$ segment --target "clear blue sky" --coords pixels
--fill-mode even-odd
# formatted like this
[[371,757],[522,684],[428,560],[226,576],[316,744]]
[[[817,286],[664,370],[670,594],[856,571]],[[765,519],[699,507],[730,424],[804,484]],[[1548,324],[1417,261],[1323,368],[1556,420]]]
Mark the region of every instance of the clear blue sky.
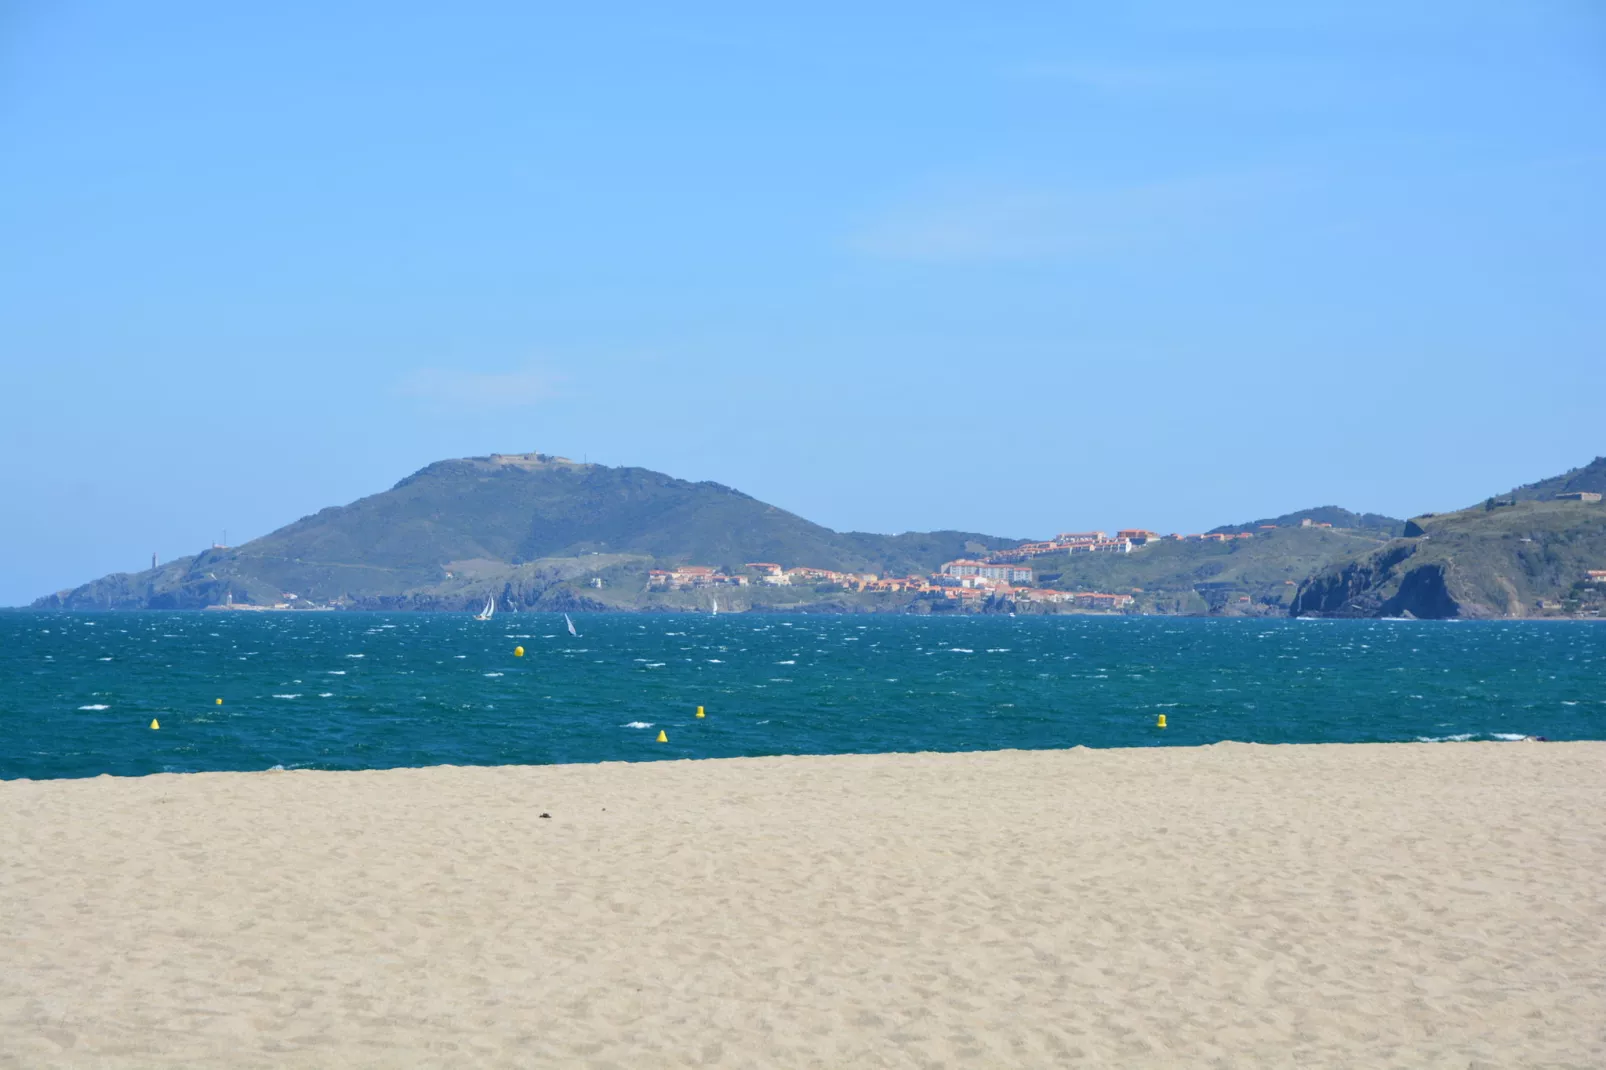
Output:
[[227,531],[237,543],[323,507],[379,490],[439,457],[540,450],[723,482],[833,527],[887,531],[955,527],[1019,536],[1115,525],[1189,531],[1327,502],[1400,515],[1458,506],[1606,452],[1606,4],[1578,2],[811,4],[784,15],[763,4],[88,3],[17,0],[0,10],[0,605],[198,549]]

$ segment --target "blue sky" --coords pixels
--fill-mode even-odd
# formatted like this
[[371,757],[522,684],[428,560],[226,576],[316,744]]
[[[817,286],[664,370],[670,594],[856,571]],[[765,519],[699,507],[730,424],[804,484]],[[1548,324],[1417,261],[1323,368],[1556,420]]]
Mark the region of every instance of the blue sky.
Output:
[[234,543],[379,489],[438,458],[536,449],[722,482],[836,528],[890,531],[955,527],[1019,536],[1114,525],[1188,531],[1325,503],[1402,515],[1457,506],[1606,454],[1606,9],[1595,2],[933,5],[686,5],[130,4],[24,1],[0,10],[0,584],[0,605],[198,549],[227,532]]

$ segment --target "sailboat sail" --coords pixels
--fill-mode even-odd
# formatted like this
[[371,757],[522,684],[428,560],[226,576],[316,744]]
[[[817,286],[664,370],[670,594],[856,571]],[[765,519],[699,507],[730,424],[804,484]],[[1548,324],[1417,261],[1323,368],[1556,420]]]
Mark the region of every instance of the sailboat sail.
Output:
[[495,608],[495,598],[492,596],[487,598],[487,602],[481,612],[475,615],[475,620],[490,620],[494,616]]
[[711,611],[712,615],[718,615],[719,609],[716,596],[711,595]]
[[568,632],[572,636],[577,636],[577,632],[573,623],[572,620],[567,613],[564,613],[565,620]]

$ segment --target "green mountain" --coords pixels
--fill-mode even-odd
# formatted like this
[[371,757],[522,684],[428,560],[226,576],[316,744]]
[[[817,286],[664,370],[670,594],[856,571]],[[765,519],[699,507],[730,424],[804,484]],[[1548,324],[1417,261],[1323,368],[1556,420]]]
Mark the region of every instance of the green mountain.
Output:
[[1576,487],[1578,476],[1602,465],[1599,459],[1587,468],[1523,488],[1533,496],[1504,497],[1464,511],[1415,518],[1407,525],[1405,537],[1322,570],[1301,585],[1289,609],[1293,615],[1446,618],[1524,617],[1561,614],[1595,614],[1606,604],[1606,585],[1588,582],[1588,571],[1606,569],[1606,508],[1599,502],[1553,500],[1555,495]]
[[292,592],[300,601],[374,608],[464,609],[495,593],[517,606],[611,604],[584,594],[593,579],[602,579],[604,592],[623,585],[639,592],[650,566],[694,563],[737,569],[747,560],[899,575],[933,570],[944,559],[1016,545],[1018,541],[962,532],[886,535],[838,533],[714,482],[693,483],[644,469],[581,464],[541,453],[449,460],[430,465],[379,494],[318,512],[240,547],[214,549],[143,572],[115,575],[36,601],[36,608],[200,608],[227,600],[271,606]]
[[1399,536],[1403,531],[1406,521],[1376,513],[1357,513],[1335,506],[1322,506],[1251,522],[1214,528],[1210,533],[1228,533],[1253,532],[1269,527],[1300,527],[1307,519],[1313,524],[1328,524],[1335,528],[1379,533],[1391,537]]
[[[712,565],[734,573],[753,560],[886,575],[928,574],[945,560],[1014,547],[1018,540],[954,531],[891,535],[833,531],[720,484],[690,482],[645,469],[583,464],[539,453],[447,460],[430,465],[379,494],[308,516],[240,547],[218,547],[139,573],[117,574],[37,600],[35,608],[108,609],[191,609],[226,603],[269,605],[285,602],[354,608],[464,610],[494,596],[505,609],[707,608],[708,592],[648,590],[649,569],[682,564]],[[1557,497],[1606,487],[1606,457],[1563,475],[1526,486],[1462,512],[1400,520],[1327,506],[1215,530],[1221,533],[1252,532],[1253,538],[1206,541],[1161,540],[1129,553],[1050,554],[1031,558],[1039,586],[1133,594],[1143,612],[1363,616],[1476,617],[1595,612],[1606,599],[1606,585],[1588,581],[1589,570],[1606,569],[1606,505]],[[851,594],[831,585],[772,587],[756,584],[719,593],[721,607],[730,609],[919,610],[954,608],[946,599],[911,594]]]
[[1606,494],[1606,457],[1598,457],[1587,465],[1548,479],[1518,487],[1500,497],[1505,500],[1555,500],[1559,494],[1583,492]]

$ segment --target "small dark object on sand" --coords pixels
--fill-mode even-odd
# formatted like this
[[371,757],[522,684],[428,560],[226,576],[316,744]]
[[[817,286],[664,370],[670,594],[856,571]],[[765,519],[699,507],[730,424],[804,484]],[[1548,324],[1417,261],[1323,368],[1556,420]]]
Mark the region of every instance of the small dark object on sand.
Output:
[[548,819],[552,816],[548,813],[544,812],[539,815],[539,817],[544,819]]

